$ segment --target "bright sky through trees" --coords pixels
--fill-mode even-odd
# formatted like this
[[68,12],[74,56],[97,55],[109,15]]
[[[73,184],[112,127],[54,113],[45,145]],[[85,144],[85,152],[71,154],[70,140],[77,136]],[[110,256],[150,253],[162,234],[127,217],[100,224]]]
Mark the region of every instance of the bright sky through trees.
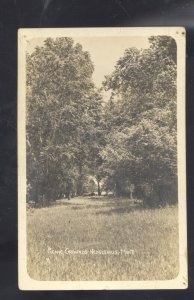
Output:
[[[149,42],[147,37],[139,36],[141,37],[128,37],[130,38],[122,37],[73,37],[74,42],[82,45],[84,51],[88,51],[90,53],[92,62],[94,63],[94,67],[93,80],[97,87],[100,87],[105,75],[109,75],[113,70],[116,63],[119,58],[123,56],[125,49],[135,47],[139,49],[144,48],[149,48]],[[45,38],[37,38],[29,41],[28,46],[28,52],[31,53],[33,52],[36,46],[42,46]],[[110,92],[104,92],[104,96],[105,100],[109,98]]]

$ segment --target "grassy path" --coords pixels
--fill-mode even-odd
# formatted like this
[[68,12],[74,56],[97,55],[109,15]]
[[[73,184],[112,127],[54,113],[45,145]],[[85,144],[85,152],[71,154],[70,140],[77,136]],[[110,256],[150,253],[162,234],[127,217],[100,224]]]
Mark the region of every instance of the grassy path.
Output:
[[66,200],[53,207],[37,209],[29,209],[27,218],[28,256],[28,273],[32,278],[40,280],[162,280],[171,279],[177,276],[178,272],[178,240],[177,207],[169,207],[151,210],[130,206],[128,199],[111,199],[103,198],[99,199],[79,198],[75,198],[70,201]]

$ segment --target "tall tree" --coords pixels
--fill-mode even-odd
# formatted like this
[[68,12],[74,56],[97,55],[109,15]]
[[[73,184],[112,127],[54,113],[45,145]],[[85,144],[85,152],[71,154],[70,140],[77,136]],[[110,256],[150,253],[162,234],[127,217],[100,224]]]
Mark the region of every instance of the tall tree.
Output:
[[[111,132],[108,136],[109,140],[118,141],[108,144],[102,154],[106,160],[106,167],[113,165],[110,177],[114,178],[115,185],[120,180],[126,181],[127,176],[133,183],[145,185],[148,184],[152,186],[152,190],[157,191],[160,195],[168,187],[176,186],[177,177],[176,174],[177,159],[176,120],[176,42],[170,37],[164,36],[150,37],[150,45],[149,49],[139,50],[135,48],[130,48],[126,50],[124,56],[119,59],[113,73],[107,77],[104,83],[105,89],[110,89],[117,103],[112,110],[112,120],[108,117],[106,122],[113,126]],[[113,100],[107,104],[110,106]]]
[[27,140],[28,178],[31,185],[31,189],[35,199],[43,195],[47,198],[56,199],[58,192],[66,191],[70,178],[76,186],[78,193],[81,193],[85,174],[88,166],[88,158],[90,154],[90,143],[95,116],[92,116],[92,105],[98,94],[94,86],[92,79],[92,75],[94,68],[88,52],[83,51],[81,44],[75,44],[71,38],[59,38],[53,39],[49,38],[44,41],[43,47],[37,47],[33,53],[27,56],[27,76],[26,80],[27,84]]

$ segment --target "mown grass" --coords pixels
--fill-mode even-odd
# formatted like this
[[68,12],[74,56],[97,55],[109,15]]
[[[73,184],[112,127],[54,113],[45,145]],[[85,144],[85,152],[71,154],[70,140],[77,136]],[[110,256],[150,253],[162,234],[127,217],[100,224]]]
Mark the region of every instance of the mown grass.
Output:
[[[166,280],[175,278],[178,274],[178,211],[177,207],[169,207],[154,209],[145,209],[135,206],[130,206],[128,199],[101,199],[75,198],[70,201],[63,201],[57,205],[48,208],[32,209],[27,209],[27,250],[28,264],[27,266],[30,277],[37,280],[138,280]],[[74,250],[88,250],[92,249],[99,250],[134,250],[135,253],[114,255],[92,254],[64,254],[66,248]]]

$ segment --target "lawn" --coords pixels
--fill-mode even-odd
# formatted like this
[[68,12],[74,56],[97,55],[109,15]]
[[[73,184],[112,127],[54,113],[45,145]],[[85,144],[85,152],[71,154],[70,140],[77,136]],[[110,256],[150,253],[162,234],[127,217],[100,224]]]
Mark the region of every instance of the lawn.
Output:
[[176,206],[153,209],[146,209],[130,204],[128,199],[110,199],[105,197],[100,199],[80,198],[59,201],[56,205],[47,208],[27,209],[27,255],[28,261],[27,266],[30,277],[37,280],[135,280],[166,280],[175,278],[178,274],[178,210]]

